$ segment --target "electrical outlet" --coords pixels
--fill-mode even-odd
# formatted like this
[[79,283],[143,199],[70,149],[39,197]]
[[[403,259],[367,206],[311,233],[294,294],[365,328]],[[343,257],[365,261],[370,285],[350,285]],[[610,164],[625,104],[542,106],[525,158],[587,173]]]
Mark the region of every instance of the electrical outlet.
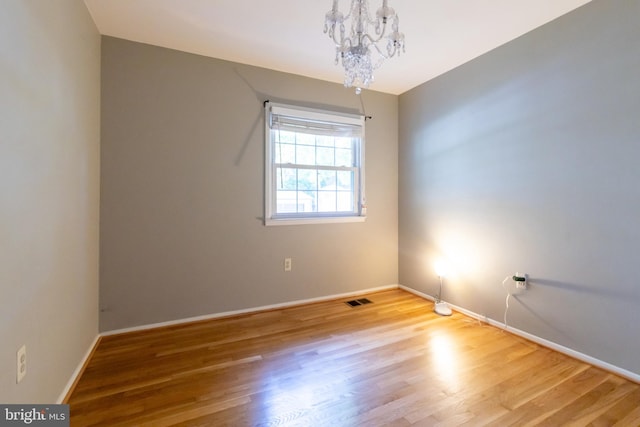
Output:
[[284,271],[287,272],[291,271],[292,269],[292,259],[290,258],[285,258],[284,261]]
[[17,352],[16,357],[16,370],[17,368],[16,375],[16,383],[20,383],[25,376],[27,372],[26,346],[27,345],[23,345]]
[[[523,273],[516,273],[515,277],[514,278],[516,285],[516,289],[526,290],[527,288],[527,274]],[[518,280],[515,279],[517,278]]]

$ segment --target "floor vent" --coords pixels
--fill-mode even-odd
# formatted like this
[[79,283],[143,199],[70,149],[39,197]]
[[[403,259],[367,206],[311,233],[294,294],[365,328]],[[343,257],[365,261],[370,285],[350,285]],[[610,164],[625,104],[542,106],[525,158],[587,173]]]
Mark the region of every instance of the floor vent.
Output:
[[366,298],[360,298],[362,299],[351,300],[346,302],[346,304],[352,307],[354,307],[367,304],[371,304],[373,302],[372,301]]

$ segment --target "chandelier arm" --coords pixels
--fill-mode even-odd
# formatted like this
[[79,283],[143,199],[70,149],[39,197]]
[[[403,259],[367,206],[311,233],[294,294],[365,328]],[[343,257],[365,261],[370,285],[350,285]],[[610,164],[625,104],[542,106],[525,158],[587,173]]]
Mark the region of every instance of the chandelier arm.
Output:
[[372,45],[374,46],[379,50],[377,43],[383,38],[384,34],[381,35],[381,36],[374,39],[371,35],[367,33],[361,36],[361,40],[363,40],[367,39],[369,43],[368,45]]
[[[342,41],[337,39],[335,31],[331,31],[330,34],[331,37],[337,47],[342,45]],[[341,30],[341,38],[344,39],[343,33]]]
[[336,24],[333,24],[331,28],[330,35],[336,46],[336,47],[340,47],[344,44],[346,40],[350,40],[349,38],[345,37],[345,28],[344,21],[342,21],[339,27],[340,39],[337,38],[336,32],[335,30]]
[[394,55],[388,55],[376,44],[372,44],[372,45],[380,56],[384,59],[388,59]]
[[352,48],[352,41],[350,38],[346,38],[341,42],[336,44],[336,48],[342,51],[344,51],[348,50]]

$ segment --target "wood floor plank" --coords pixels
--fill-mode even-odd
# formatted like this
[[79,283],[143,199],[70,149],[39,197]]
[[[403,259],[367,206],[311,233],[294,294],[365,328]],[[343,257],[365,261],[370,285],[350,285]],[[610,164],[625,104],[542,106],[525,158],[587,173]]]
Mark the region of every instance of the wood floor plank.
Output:
[[433,313],[433,303],[398,289],[366,295],[373,303],[352,308],[338,300],[103,337],[69,399],[72,426],[112,425],[117,426],[418,426],[603,425],[640,426],[639,385],[457,313],[445,318]]
[[556,412],[567,406],[576,400],[583,394],[593,389],[606,380],[609,374],[601,370],[591,367],[586,369],[569,378],[564,379],[552,389],[545,393],[530,400],[516,410],[510,411],[504,415],[486,423],[487,426],[492,426],[496,427],[508,425],[516,425],[520,426],[531,425],[536,425]]
[[631,405],[632,409],[622,418],[613,425],[615,427],[638,426],[640,426],[640,405],[636,400],[636,403]]
[[[637,385],[631,384],[620,378],[610,376],[607,380],[588,392],[582,395],[569,405],[565,406],[550,417],[543,421],[549,425],[578,426],[582,426],[590,424],[599,417],[615,417],[614,406],[622,402],[633,401],[633,393],[636,389]],[[634,404],[638,404],[637,397]]]

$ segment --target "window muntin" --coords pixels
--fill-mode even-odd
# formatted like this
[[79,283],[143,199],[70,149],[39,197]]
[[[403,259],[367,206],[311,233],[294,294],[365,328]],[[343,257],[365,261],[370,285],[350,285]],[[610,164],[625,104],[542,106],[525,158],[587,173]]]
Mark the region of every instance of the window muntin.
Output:
[[266,105],[266,163],[265,186],[265,221],[266,225],[298,223],[364,220],[364,117],[270,103]]

